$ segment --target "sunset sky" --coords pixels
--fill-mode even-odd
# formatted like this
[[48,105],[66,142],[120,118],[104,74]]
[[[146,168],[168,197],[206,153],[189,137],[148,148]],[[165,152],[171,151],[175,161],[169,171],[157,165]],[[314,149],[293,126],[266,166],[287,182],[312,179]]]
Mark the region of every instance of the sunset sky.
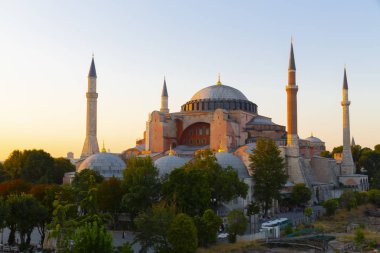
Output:
[[344,65],[347,64],[351,119],[351,132],[357,144],[371,148],[380,141],[380,1],[337,0],[333,1],[281,0],[220,0],[100,1],[88,0],[42,1],[0,0],[0,160],[5,160],[14,149],[43,149],[56,157],[65,156],[69,150],[79,157],[85,136],[87,74],[90,66],[91,56],[94,51],[98,78],[98,139],[100,146],[103,141],[112,152],[119,152],[134,146],[135,140],[142,137],[149,112],[159,109],[163,77],[167,80],[170,111],[175,112],[200,89],[215,83],[219,72],[222,83],[239,89],[253,102],[258,105],[259,114],[270,117],[277,124],[286,125],[286,94],[285,90],[291,36],[293,35],[298,85],[298,124],[300,138],[307,138],[311,133],[325,141],[328,149],[342,144],[342,110],[340,104]]

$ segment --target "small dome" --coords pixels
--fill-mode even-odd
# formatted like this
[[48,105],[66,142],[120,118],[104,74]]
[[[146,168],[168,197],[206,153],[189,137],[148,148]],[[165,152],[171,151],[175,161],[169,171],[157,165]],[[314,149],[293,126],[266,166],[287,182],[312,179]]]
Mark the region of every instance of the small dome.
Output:
[[304,140],[306,140],[310,142],[318,143],[322,143],[322,139],[321,141],[319,138],[312,136],[309,137]]
[[248,101],[248,100],[244,94],[240,91],[232,87],[225,85],[219,84],[221,85],[216,84],[218,85],[213,85],[202,89],[196,93],[195,93],[191,99],[192,100],[210,99],[219,100],[244,100]]
[[240,179],[241,178],[245,178],[249,177],[248,171],[247,170],[244,164],[239,158],[235,156],[230,153],[224,152],[220,152],[215,154],[218,164],[219,164],[223,167],[221,168],[226,168],[229,166],[231,166],[237,173]]
[[108,178],[112,177],[121,178],[123,177],[122,171],[125,169],[126,165],[124,161],[118,156],[113,154],[107,153],[98,153],[88,157],[82,162],[77,170],[77,172],[79,172],[85,169],[91,169],[96,171],[100,173],[103,177]]
[[160,177],[165,175],[166,174],[170,174],[174,169],[182,167],[186,162],[187,161],[183,158],[173,155],[169,155],[160,158],[155,161],[154,164],[158,169]]

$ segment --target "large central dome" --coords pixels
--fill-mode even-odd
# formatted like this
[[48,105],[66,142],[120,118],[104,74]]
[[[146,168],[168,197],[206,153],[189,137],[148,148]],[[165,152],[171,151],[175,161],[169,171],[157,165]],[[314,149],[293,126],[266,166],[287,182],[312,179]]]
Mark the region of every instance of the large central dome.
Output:
[[220,84],[216,84],[218,85],[213,85],[202,89],[196,93],[195,93],[191,99],[192,100],[210,99],[215,100],[243,100],[248,101],[248,100],[244,94],[240,91],[232,87],[226,85]]
[[228,111],[233,110],[240,110],[245,111],[251,113],[257,114],[257,105],[249,101],[245,95],[239,90],[229,86],[222,84],[219,79],[216,85],[213,85],[202,89],[193,95],[190,101],[185,104],[181,106],[181,111],[185,112],[190,111],[214,111],[217,109],[223,109]]

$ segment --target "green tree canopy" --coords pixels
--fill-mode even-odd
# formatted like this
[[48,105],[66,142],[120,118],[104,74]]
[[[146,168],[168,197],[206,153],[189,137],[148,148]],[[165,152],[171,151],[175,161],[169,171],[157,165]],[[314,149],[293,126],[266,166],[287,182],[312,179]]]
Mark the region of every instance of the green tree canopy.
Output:
[[62,184],[63,182],[63,178],[65,173],[70,172],[75,172],[75,166],[71,163],[69,159],[64,158],[60,157],[62,158],[54,158],[54,163],[53,170],[49,171],[48,177],[49,179],[49,183]]
[[312,194],[311,190],[304,184],[303,183],[299,183],[294,185],[290,198],[293,205],[299,205],[303,206],[309,202],[311,198]]
[[222,223],[222,219],[214,213],[211,209],[207,209],[202,216],[203,217],[195,216],[194,218],[194,222],[197,229],[198,239],[198,245],[204,247],[206,247],[216,242],[217,237],[217,233]]
[[113,241],[112,234],[108,232],[102,225],[95,222],[90,223],[85,223],[83,226],[79,227],[75,233],[73,240],[73,246],[71,252],[76,253],[113,253]]
[[122,203],[124,208],[128,211],[131,216],[132,220],[141,211],[146,210],[152,206],[152,204],[157,202],[159,198],[160,194],[160,188],[161,186],[158,175],[158,170],[154,165],[150,157],[144,158],[139,158],[135,157],[127,160],[127,168],[124,172],[125,193],[122,199]]
[[8,216],[7,223],[11,230],[10,240],[10,244],[14,244],[14,231],[17,231],[19,233],[21,241],[21,247],[24,249],[29,246],[31,238],[31,234],[34,227],[38,226],[41,220],[45,220],[48,214],[48,210],[44,207],[31,195],[22,194],[20,195],[10,195],[7,200],[7,204],[9,208],[11,215]]
[[181,213],[176,216],[172,222],[169,227],[168,234],[168,240],[170,243],[172,248],[171,252],[176,253],[193,253],[196,251],[198,243],[197,238],[197,231],[192,218],[187,215],[183,213]]
[[323,206],[326,210],[326,215],[329,216],[333,216],[338,208],[339,206],[339,201],[336,199],[330,199],[326,201],[323,204]]
[[229,213],[227,217],[228,223],[227,230],[229,234],[228,240],[232,243],[236,242],[236,236],[244,234],[245,231],[247,227],[247,223],[248,223],[247,219],[242,211],[234,209]]
[[189,214],[191,216],[197,215],[201,215],[210,205],[211,195],[211,191],[208,183],[208,179],[204,170],[196,168],[190,169],[185,169],[181,168],[175,170],[171,172],[168,179],[163,186],[163,194],[166,201],[170,204],[175,204],[178,209],[182,212]]
[[171,203],[175,203],[180,210],[192,216],[196,215],[201,216],[207,208],[212,208],[215,210],[221,202],[228,202],[236,198],[241,197],[245,198],[249,187],[239,178],[235,170],[231,167],[224,169],[218,164],[214,154],[210,150],[198,151],[193,162],[185,164],[183,167],[173,171],[164,184],[164,188],[163,192],[165,199]]
[[139,242],[141,246],[140,252],[146,252],[149,248],[153,248],[155,252],[159,253],[170,252],[170,245],[168,239],[168,233],[169,227],[173,220],[176,214],[174,206],[165,206],[165,203],[160,203],[155,205],[150,209],[144,212],[141,212],[134,220],[136,228],[135,235],[135,242]]
[[114,177],[112,177],[106,180],[105,180],[99,184],[97,192],[97,198],[98,204],[100,211],[108,213],[112,216],[113,220],[114,229],[118,221],[118,215],[122,208],[122,198],[125,192],[124,188],[121,181]]
[[272,199],[280,199],[280,191],[285,184],[288,177],[284,169],[284,163],[283,159],[280,155],[280,152],[273,140],[267,139],[259,139],[256,144],[256,147],[253,151],[253,155],[250,156],[250,160],[251,162],[250,166],[253,171],[254,191],[254,196],[257,201],[263,203],[265,215],[267,215],[268,209],[271,207]]
[[13,151],[8,158],[4,161],[4,173],[0,170],[0,177],[10,177],[14,179],[20,178],[32,183],[52,183],[61,184],[65,172],[75,171],[75,166],[70,163],[70,161],[64,158],[52,158],[50,154],[42,150],[32,149],[34,150],[26,150],[22,151],[18,150]]

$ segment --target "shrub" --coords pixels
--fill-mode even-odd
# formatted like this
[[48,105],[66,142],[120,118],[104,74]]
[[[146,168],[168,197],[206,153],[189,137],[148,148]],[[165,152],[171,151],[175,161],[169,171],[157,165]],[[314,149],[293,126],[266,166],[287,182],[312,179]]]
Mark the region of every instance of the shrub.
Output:
[[326,214],[327,216],[331,216],[334,215],[339,206],[339,203],[337,199],[332,199],[325,201],[323,204],[323,206],[326,210]]

